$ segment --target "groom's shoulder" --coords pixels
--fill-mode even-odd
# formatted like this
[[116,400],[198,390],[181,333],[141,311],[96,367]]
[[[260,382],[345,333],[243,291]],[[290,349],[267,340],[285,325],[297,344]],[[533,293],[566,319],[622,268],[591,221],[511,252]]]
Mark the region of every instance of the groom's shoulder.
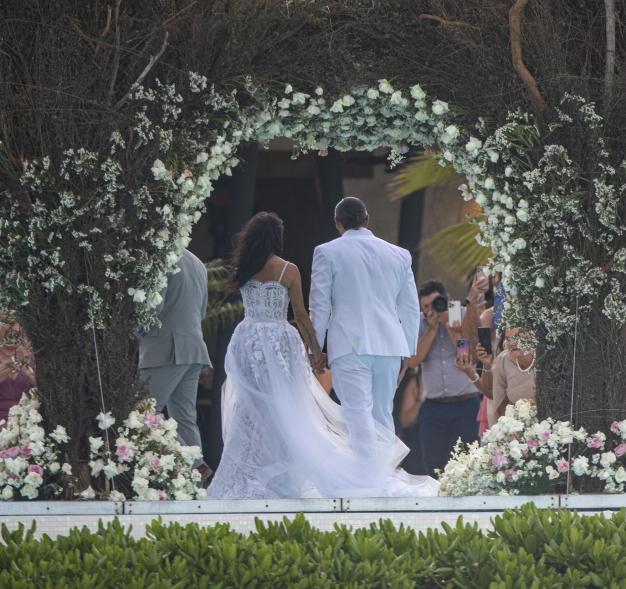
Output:
[[336,248],[340,243],[341,238],[339,237],[330,241],[317,245],[314,249],[315,252],[323,253],[324,252],[330,251]]
[[375,239],[377,244],[379,247],[387,249],[390,253],[403,258],[411,258],[410,252],[406,249],[380,238],[376,237]]

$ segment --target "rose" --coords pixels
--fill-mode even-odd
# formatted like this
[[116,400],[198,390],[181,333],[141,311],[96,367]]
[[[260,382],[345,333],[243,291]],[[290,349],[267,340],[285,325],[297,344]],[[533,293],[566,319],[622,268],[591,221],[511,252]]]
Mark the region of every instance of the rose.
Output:
[[569,463],[566,459],[561,459],[556,462],[557,469],[560,473],[564,473],[568,472],[569,468]]
[[597,435],[595,435],[588,438],[587,439],[586,444],[588,448],[592,448],[597,449],[603,447],[604,443],[604,441]]
[[115,452],[118,458],[121,463],[125,462],[129,462],[134,458],[134,453],[131,447],[128,443],[121,443],[117,445]]
[[[42,475],[44,474],[44,470],[41,466],[34,464],[33,464],[28,467],[28,473],[33,472]],[[58,467],[58,463],[54,463],[57,464]]]
[[626,454],[626,443],[620,443],[613,451],[616,456],[616,457],[620,457],[625,454]]
[[508,464],[508,460],[500,449],[496,449],[493,456],[491,460],[492,465],[499,468]]
[[604,468],[607,468],[614,463],[615,463],[616,459],[616,455],[612,452],[606,452],[601,454],[600,463]]

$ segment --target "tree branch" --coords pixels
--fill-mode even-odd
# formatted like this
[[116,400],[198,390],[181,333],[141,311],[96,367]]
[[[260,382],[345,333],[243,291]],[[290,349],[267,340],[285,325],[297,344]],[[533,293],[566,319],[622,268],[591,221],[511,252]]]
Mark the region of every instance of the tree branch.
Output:
[[605,112],[607,111],[612,100],[614,83],[615,67],[616,38],[615,25],[615,0],[604,0],[606,19],[606,56],[605,79]]
[[476,31],[480,31],[479,27],[463,21],[453,21],[447,20],[441,17],[436,15],[426,14],[421,14],[416,17],[420,20],[428,20],[436,22],[441,25],[445,27],[463,27],[471,29]]
[[509,11],[509,20],[512,63],[515,70],[522,81],[526,86],[529,93],[530,100],[537,114],[543,114],[547,109],[547,105],[539,89],[535,79],[525,65],[523,61],[522,44],[522,26],[523,12],[529,0],[515,0]]
[[121,48],[120,31],[119,14],[121,2],[123,0],[116,0],[114,15],[115,31],[115,44],[113,68],[107,98],[107,105],[112,104],[114,93],[119,67]]
[[130,96],[134,88],[142,83],[142,82],[152,68],[165,51],[168,44],[169,32],[166,32],[164,38],[161,48],[156,55],[150,57],[149,62],[133,84],[130,87],[124,96],[116,103],[114,108],[116,110],[126,102]]

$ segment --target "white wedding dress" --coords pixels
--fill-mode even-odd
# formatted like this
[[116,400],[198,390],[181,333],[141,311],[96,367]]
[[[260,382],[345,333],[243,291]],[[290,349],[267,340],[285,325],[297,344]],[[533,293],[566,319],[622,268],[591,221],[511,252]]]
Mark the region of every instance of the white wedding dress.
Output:
[[241,288],[246,316],[237,327],[228,348],[225,365],[227,376],[222,393],[222,415],[224,448],[220,464],[207,491],[208,499],[250,499],[336,497],[433,496],[438,494],[438,484],[433,478],[410,475],[397,467],[409,450],[392,432],[377,424],[374,445],[358,455],[353,451],[341,408],[325,392],[313,374],[299,332],[287,322],[288,291],[279,281],[261,282],[251,280]]

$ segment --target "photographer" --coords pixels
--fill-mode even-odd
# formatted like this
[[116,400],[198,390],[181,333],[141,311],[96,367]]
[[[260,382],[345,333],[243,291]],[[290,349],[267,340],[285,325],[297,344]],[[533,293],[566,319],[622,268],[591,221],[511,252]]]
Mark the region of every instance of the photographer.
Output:
[[483,275],[477,275],[472,282],[466,301],[466,307],[461,310],[462,321],[449,325],[448,299],[445,287],[440,282],[430,281],[424,284],[418,292],[422,314],[416,358],[422,367],[422,385],[425,397],[418,419],[424,463],[430,476],[435,476],[435,471],[444,468],[458,439],[468,443],[478,440],[478,425],[476,417],[480,404],[480,395],[476,384],[477,378],[473,381],[456,366],[457,356],[457,342],[463,339],[470,340],[474,350],[478,323],[477,303],[488,287],[488,279]]

